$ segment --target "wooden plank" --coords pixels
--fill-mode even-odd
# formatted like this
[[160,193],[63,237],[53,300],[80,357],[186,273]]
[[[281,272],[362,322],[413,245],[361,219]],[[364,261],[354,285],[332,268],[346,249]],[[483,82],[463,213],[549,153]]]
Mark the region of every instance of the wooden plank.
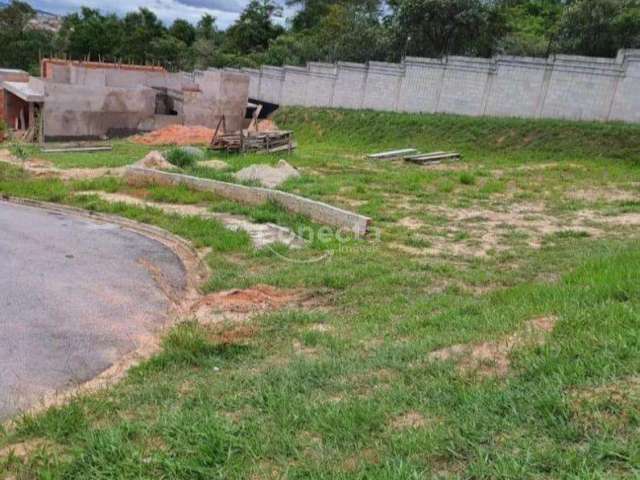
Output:
[[409,155],[407,155],[403,157],[404,159],[423,158],[437,157],[438,156],[450,154],[455,152],[435,151],[437,152],[424,153],[420,153]]
[[441,154],[416,155],[404,157],[406,161],[417,163],[424,163],[431,162],[437,160],[451,160],[458,159],[462,156],[458,153],[445,153]]
[[388,159],[401,158],[407,155],[412,154],[417,152],[417,149],[410,148],[404,149],[388,151],[371,154],[367,155],[367,159]]

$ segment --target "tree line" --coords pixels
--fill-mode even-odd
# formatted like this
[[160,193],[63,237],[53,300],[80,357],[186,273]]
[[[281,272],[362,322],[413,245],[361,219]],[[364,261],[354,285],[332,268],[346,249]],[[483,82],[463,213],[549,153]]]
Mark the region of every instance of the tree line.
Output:
[[37,13],[25,2],[13,0],[8,6],[0,10],[0,66],[20,68],[35,72],[42,56],[162,65],[172,70],[188,70],[211,67],[256,67],[263,64],[280,65],[302,65],[309,61],[340,61],[363,62],[371,60],[397,62],[406,56],[439,57],[446,55],[462,55],[488,57],[497,54],[535,56],[540,57],[555,53],[613,57],[619,48],[640,48],[640,0],[285,0],[297,12],[284,22],[282,7],[273,0],[252,0],[228,29],[220,30],[214,17],[205,14],[196,25],[180,18],[169,25],[163,24],[153,12],[144,8],[119,16],[84,7],[79,12],[65,16],[58,32],[45,31],[32,23]]

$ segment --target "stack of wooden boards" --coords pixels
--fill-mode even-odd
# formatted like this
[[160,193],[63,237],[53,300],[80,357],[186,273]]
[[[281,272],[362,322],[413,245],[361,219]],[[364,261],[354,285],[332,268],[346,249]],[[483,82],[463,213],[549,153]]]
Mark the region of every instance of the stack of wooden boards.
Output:
[[297,146],[293,139],[293,132],[288,130],[259,131],[257,124],[258,120],[258,116],[263,106],[258,106],[249,125],[249,128],[232,133],[224,133],[226,130],[226,120],[224,114],[219,120],[209,147],[212,150],[221,150],[229,152],[251,153],[272,153],[286,151],[290,153]]
[[210,146],[211,150],[223,150],[229,152],[252,153],[270,153],[286,151],[290,152],[297,146],[293,140],[293,132],[289,131],[281,130],[265,132],[250,132],[246,130],[240,132],[218,135],[215,136]]
[[440,151],[428,153],[420,153],[415,149],[400,149],[367,155],[367,159],[381,159],[390,160],[402,158],[406,161],[419,164],[426,165],[438,164],[445,160],[449,161],[458,160],[462,157],[458,152],[448,152]]

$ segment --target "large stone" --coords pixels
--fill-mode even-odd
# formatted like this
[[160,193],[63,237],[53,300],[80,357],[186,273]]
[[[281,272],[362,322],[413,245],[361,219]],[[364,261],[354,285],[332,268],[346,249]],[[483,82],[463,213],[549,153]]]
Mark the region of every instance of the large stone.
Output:
[[134,164],[134,166],[153,169],[172,169],[176,168],[174,165],[167,161],[161,153],[157,151],[150,151],[145,157]]
[[291,178],[296,178],[300,177],[300,173],[286,161],[281,159],[278,163],[276,167],[262,164],[252,165],[237,172],[234,176],[238,181],[255,181],[268,188],[275,188]]
[[220,171],[226,170],[229,168],[229,164],[221,160],[217,160],[213,159],[213,160],[198,161],[198,166],[209,168]]

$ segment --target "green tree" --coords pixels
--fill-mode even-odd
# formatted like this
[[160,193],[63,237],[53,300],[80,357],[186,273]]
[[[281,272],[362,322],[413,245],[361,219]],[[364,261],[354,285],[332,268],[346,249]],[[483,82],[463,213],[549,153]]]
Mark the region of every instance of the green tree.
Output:
[[185,45],[190,46],[195,42],[197,33],[196,29],[192,24],[185,20],[181,19],[176,19],[173,23],[169,29],[169,34],[184,43]]
[[495,51],[497,42],[507,31],[506,22],[500,10],[494,4],[481,0],[398,0],[392,21],[396,49],[403,54],[415,56],[438,57],[448,54],[491,56]]
[[196,34],[198,39],[214,40],[218,32],[216,24],[216,18],[208,14],[204,14],[201,18],[197,25]]
[[286,0],[286,5],[292,7],[296,7],[298,11],[292,20],[292,31],[297,32],[318,27],[326,17],[330,15],[333,7],[340,6],[347,8],[352,8],[361,11],[378,14],[381,9],[381,4],[380,0]]
[[391,37],[380,21],[379,11],[367,4],[344,4],[340,3],[330,7],[327,14],[321,21],[317,29],[318,46],[323,46],[325,53],[322,59],[331,62],[341,61],[364,62],[371,60],[381,60],[394,59],[391,47]]
[[119,55],[125,60],[132,61],[138,63],[144,63],[151,59],[151,55],[147,54],[149,46],[154,40],[162,38],[167,33],[166,29],[154,13],[146,8],[141,8],[136,12],[128,13],[124,18],[122,23],[123,31],[122,41]]
[[115,15],[102,15],[98,10],[82,7],[80,14],[76,13],[66,16],[63,21],[61,29],[58,34],[58,45],[69,57],[79,59],[88,57],[92,60],[104,59],[113,60],[120,48],[122,41],[122,23]]
[[566,8],[560,22],[557,40],[555,47],[557,51],[591,56],[614,57],[620,48],[636,48],[640,46],[640,0],[578,0]]
[[558,26],[565,4],[562,0],[505,0],[502,4],[504,15],[506,19],[509,32],[499,43],[498,50],[502,53],[513,55],[532,56],[547,56],[551,51],[553,42],[557,34]]
[[273,19],[281,15],[282,9],[271,0],[251,0],[238,19],[226,32],[224,46],[226,52],[230,52],[242,54],[247,54],[264,51],[268,47],[269,43],[284,32],[284,28],[274,23]]
[[4,8],[0,9],[0,66],[24,69],[34,73],[38,71],[40,55],[50,53],[52,42],[52,33],[32,28],[29,23],[37,13],[25,2],[14,0]]
[[194,67],[194,60],[192,50],[182,41],[171,35],[168,34],[161,37],[153,39],[149,46],[147,54],[149,59],[154,63],[160,64],[172,71],[183,70],[192,70]]

